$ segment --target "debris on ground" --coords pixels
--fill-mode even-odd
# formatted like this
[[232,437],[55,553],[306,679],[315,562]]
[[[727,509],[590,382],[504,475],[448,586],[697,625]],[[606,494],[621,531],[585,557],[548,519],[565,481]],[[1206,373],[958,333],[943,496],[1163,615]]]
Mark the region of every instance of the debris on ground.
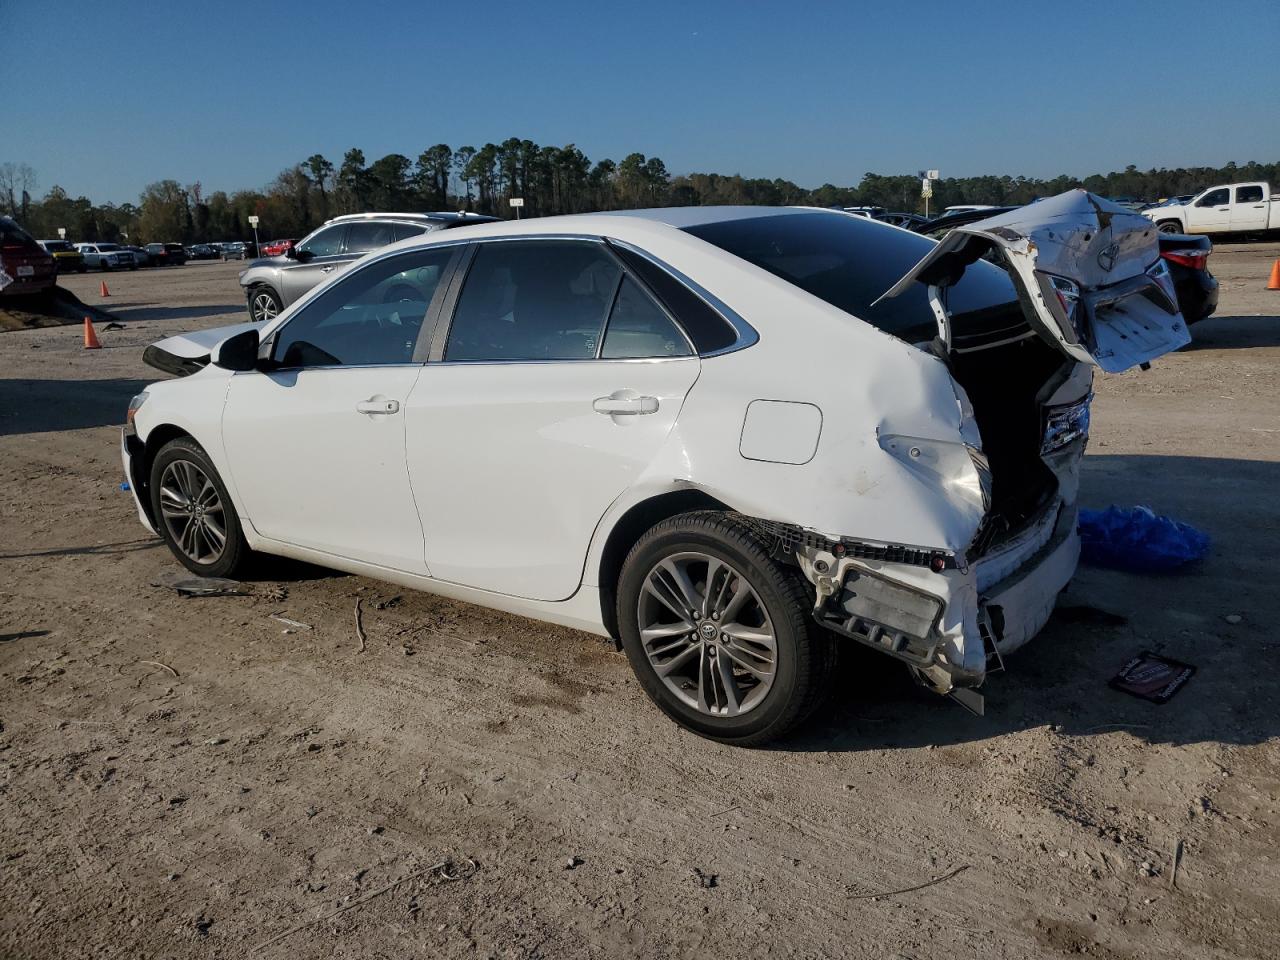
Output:
[[1112,688],[1158,704],[1165,703],[1182,688],[1198,668],[1189,664],[1146,651],[1142,651],[1128,662],[1109,683]]
[[295,629],[308,630],[313,630],[312,626],[306,623],[289,618],[279,614],[270,614],[269,618],[277,621]]
[[1081,541],[1081,563],[1140,573],[1170,572],[1207,556],[1211,544],[1208,535],[1188,524],[1157,514],[1145,505],[1127,508],[1111,506],[1101,511],[1081,509],[1079,513],[1079,529]]
[[692,872],[702,888],[710,889],[718,887],[718,875],[705,872],[696,866]]
[[150,582],[152,586],[175,590],[182,597],[231,596],[246,596],[250,594],[241,582],[231,579],[215,577],[193,577],[175,573],[163,573]]
[[358,597],[356,599],[354,613],[356,635],[359,641],[359,652],[364,652],[367,647],[367,642],[362,623],[361,608],[362,598]]
[[1224,621],[1230,625],[1237,625],[1241,623],[1244,618],[1238,614],[1228,614],[1223,617]]
[[572,870],[585,862],[578,856],[574,855],[567,858],[564,865],[564,870]]
[[106,324],[103,328],[104,331],[120,330],[124,330],[124,324],[113,321]]

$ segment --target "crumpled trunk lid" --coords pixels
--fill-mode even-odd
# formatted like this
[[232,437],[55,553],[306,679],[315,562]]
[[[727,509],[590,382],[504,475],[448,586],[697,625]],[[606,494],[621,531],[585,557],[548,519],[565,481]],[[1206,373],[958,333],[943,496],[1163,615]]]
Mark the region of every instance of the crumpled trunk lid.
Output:
[[946,309],[945,289],[958,281],[969,265],[986,255],[1009,271],[1025,316],[1042,337],[1070,357],[1115,373],[1141,365],[1191,342],[1165,263],[1160,259],[1158,233],[1152,221],[1079,188],[951,231],[880,299],[898,296],[917,282],[928,284],[943,343],[950,345],[950,317]]

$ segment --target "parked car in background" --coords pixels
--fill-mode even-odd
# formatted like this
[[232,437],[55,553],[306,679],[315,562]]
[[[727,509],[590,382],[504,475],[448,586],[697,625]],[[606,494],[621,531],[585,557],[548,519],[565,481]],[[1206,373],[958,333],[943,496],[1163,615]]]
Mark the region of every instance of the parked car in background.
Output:
[[186,249],[188,259],[195,260],[213,260],[218,259],[220,255],[219,251],[209,244],[196,244]]
[[868,218],[878,219],[887,212],[885,208],[878,206],[847,206],[838,208],[844,212]]
[[296,239],[286,239],[282,240],[277,240],[263,245],[261,249],[261,255],[265,257],[271,257],[284,255],[296,243]]
[[186,265],[188,258],[185,247],[179,243],[165,243],[164,248],[167,255],[167,263],[170,265]]
[[131,254],[135,265],[139,267],[149,267],[154,265],[152,257],[144,248],[134,245],[122,245],[120,249],[124,252]]
[[55,265],[58,273],[64,273],[75,272],[84,273],[87,268],[85,264],[84,257],[71,242],[62,239],[38,240],[39,245],[54,258]]
[[786,734],[821,702],[840,645],[859,644],[898,660],[921,685],[980,710],[987,672],[1043,628],[1078,564],[1077,483],[1088,434],[1093,371],[1139,367],[1189,341],[1148,221],[1100,198],[1076,190],[951,233],[942,244],[870,219],[810,208],[695,207],[537,218],[427,234],[366,257],[270,321],[181,334],[147,348],[144,360],[178,377],[149,386],[129,403],[121,455],[140,520],[192,572],[233,577],[254,551],[284,555],[619,639],[642,688],[671,719],[706,737],[751,746]]
[[280,256],[256,261],[240,274],[240,283],[245,294],[251,321],[258,322],[271,319],[322,281],[329,279],[369,252],[398,241],[436,231],[493,221],[497,218],[467,213],[444,212],[440,213],[371,213],[340,216],[329,221]]
[[1142,213],[1154,222],[1161,232],[1187,234],[1242,233],[1280,231],[1280,197],[1267,182],[1246,182],[1211,187],[1184,203],[1173,203],[1145,208]]
[[[1215,313],[1219,296],[1219,283],[1207,268],[1208,259],[1212,252],[1212,243],[1208,238],[1160,232],[1158,239],[1159,254],[1168,268],[1176,293],[1180,311],[1189,326]],[[945,215],[911,229],[939,241],[954,229],[967,226],[1019,209],[1015,207],[973,209]]]
[[169,259],[165,244],[159,242],[146,244],[145,251],[151,260],[151,264],[155,266],[163,266],[168,265]]
[[38,293],[48,289],[56,283],[57,269],[53,255],[47,251],[14,220],[6,216],[0,216],[0,296],[20,296]]
[[890,211],[874,216],[876,220],[912,230],[915,226],[928,222],[928,218],[918,214],[906,212],[894,212]]
[[88,268],[109,271],[119,269],[136,269],[138,265],[132,253],[113,243],[80,243],[76,245],[77,250],[83,255],[85,263]]
[[239,260],[245,260],[247,255],[246,245],[242,242],[238,241],[233,242],[224,242],[219,244],[221,259],[225,261],[234,259]]

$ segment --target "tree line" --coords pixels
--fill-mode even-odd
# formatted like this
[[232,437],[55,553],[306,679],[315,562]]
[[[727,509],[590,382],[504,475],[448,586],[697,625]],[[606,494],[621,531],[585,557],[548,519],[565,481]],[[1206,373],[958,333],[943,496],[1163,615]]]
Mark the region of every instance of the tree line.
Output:
[[[37,199],[37,175],[26,163],[0,163],[0,209],[41,239],[55,237],[60,226],[73,241],[192,242],[253,239],[249,216],[259,216],[261,240],[302,236],[334,215],[367,211],[465,210],[511,218],[510,198],[524,198],[524,217],[656,206],[725,204],[843,206],[881,206],[891,210],[922,212],[921,183],[917,176],[866,173],[855,187],[826,184],[810,190],[787,180],[704,173],[671,175],[662,159],[633,152],[617,162],[606,158],[593,163],[576,145],[545,146],[512,137],[499,144],[453,148],[443,143],[426,148],[416,159],[395,152],[369,163],[359,147],[348,150],[337,165],[319,153],[283,170],[265,189],[205,192],[201,184],[167,179],[146,185],[137,203],[96,204],[84,196],[73,198],[57,184]],[[1280,163],[1231,163],[1224,166],[1139,170],[1131,164],[1122,171],[1077,178],[1064,175],[1048,179],[1004,176],[945,178],[933,184],[932,212],[957,204],[1019,205],[1081,186],[1099,195],[1152,200],[1193,193],[1215,183],[1249,180],[1280,182]]]

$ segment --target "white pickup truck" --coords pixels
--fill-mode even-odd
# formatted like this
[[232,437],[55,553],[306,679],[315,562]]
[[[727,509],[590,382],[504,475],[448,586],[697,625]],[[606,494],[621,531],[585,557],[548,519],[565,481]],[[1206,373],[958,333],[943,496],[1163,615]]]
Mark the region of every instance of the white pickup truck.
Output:
[[1145,209],[1140,212],[1155,222],[1162,233],[1200,234],[1280,230],[1280,194],[1274,194],[1267,182],[1246,182],[1209,187],[1185,203],[1170,203]]

